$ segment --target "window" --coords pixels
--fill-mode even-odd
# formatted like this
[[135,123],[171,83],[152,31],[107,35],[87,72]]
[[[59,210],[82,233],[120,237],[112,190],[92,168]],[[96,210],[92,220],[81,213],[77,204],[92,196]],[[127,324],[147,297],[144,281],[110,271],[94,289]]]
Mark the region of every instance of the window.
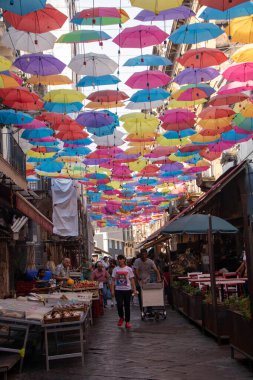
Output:
[[109,249],[112,248],[112,241],[110,239],[108,242]]

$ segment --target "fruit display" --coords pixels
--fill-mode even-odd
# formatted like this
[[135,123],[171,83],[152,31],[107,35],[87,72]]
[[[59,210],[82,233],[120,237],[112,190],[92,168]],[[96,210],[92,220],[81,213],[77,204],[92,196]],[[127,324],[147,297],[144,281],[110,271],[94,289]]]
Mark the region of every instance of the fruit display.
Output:
[[69,286],[73,286],[75,282],[74,281],[73,279],[69,278],[67,281],[67,285]]
[[83,289],[90,288],[88,289],[93,288],[98,288],[98,282],[96,281],[83,280],[83,281],[78,282],[73,285],[73,289]]

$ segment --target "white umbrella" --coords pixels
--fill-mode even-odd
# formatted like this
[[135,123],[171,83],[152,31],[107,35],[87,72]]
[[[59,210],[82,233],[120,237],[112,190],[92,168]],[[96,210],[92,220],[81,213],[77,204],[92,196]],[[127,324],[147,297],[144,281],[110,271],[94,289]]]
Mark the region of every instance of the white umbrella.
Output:
[[91,52],[86,54],[79,54],[72,58],[68,66],[73,71],[79,75],[99,76],[112,74],[118,67],[117,63],[106,55]]
[[92,138],[95,143],[99,146],[119,146],[124,144],[126,142],[122,140],[122,139],[125,134],[120,131],[116,130],[113,134],[105,136],[97,136],[93,135]]
[[164,104],[164,100],[155,100],[157,101],[145,102],[129,102],[127,106],[126,105],[126,109],[135,110],[148,110],[156,108],[161,106]]
[[28,32],[16,30],[15,28],[11,27],[3,34],[2,43],[6,46],[16,50],[21,50],[26,52],[35,53],[41,52],[47,50],[52,49],[56,40],[56,38],[52,33],[48,32],[46,33],[36,34]]

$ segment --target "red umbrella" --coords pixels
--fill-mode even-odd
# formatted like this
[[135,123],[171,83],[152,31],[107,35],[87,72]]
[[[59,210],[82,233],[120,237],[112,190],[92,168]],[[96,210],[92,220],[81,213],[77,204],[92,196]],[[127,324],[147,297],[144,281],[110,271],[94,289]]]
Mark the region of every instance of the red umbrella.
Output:
[[11,108],[12,108],[20,110],[38,110],[42,108],[44,104],[39,98],[39,97],[36,93],[32,92],[28,89],[26,88],[21,87],[17,88],[10,88],[0,89],[0,96],[3,100],[3,104]]
[[86,137],[90,136],[89,135],[88,133],[83,130],[84,127],[74,121],[70,122],[72,123],[66,124],[64,123],[59,125],[57,128],[58,131],[65,132],[69,131],[72,132],[82,132],[86,133]]
[[199,0],[199,3],[204,6],[207,6],[213,8],[218,9],[222,11],[226,11],[226,10],[236,6],[245,2],[245,0]]
[[3,16],[15,29],[23,31],[30,32],[38,34],[47,32],[61,28],[67,19],[67,16],[62,13],[51,5],[47,4],[45,8],[34,12],[29,13],[25,15],[20,15],[13,13],[9,11],[4,11]]
[[73,131],[61,131],[57,133],[56,137],[62,140],[78,140],[85,139],[87,137],[87,133],[83,132]]
[[235,114],[235,111],[228,107],[222,106],[216,106],[212,107],[208,107],[203,109],[198,116],[202,119],[214,119],[227,117],[231,116]]
[[164,123],[161,125],[163,129],[173,131],[180,131],[186,129],[192,128],[195,124],[195,120],[187,120],[189,121],[184,121],[176,124],[174,123]]
[[210,99],[209,104],[210,105],[215,106],[232,105],[232,104],[241,102],[249,98],[250,97],[246,95],[241,93],[235,93],[237,94],[221,95],[217,95]]
[[116,90],[104,90],[100,91],[97,91],[90,94],[87,98],[87,100],[89,100],[93,102],[97,102],[101,103],[108,102],[115,102],[125,100],[129,98],[129,96],[124,92]]
[[217,66],[224,62],[228,59],[225,54],[218,49],[210,48],[200,48],[196,49],[193,49],[189,50],[181,57],[176,60],[182,65],[182,66],[194,68],[203,68],[213,66]]
[[73,120],[70,116],[62,114],[63,113],[47,112],[42,112],[40,115],[36,116],[36,119],[41,121],[48,122],[46,123],[50,124],[51,128],[56,129],[62,124],[68,124],[72,122],[73,122]]

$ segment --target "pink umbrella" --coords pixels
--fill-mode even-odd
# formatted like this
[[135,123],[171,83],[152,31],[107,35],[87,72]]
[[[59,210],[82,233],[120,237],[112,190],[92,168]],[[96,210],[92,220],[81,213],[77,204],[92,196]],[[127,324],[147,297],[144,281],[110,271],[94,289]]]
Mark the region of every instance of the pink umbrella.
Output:
[[232,65],[225,70],[222,74],[223,77],[229,81],[247,82],[251,80],[253,76],[253,62],[244,62],[246,63],[241,63],[233,65]]
[[146,71],[138,72],[135,73],[124,83],[128,86],[135,89],[145,89],[161,87],[166,86],[171,79],[168,75],[158,70],[144,70]]
[[250,80],[246,82],[232,82],[227,84],[223,86],[219,89],[218,94],[223,95],[234,94],[246,91],[249,91],[253,89],[253,80]]
[[222,153],[223,151],[228,149],[232,147],[235,144],[228,141],[223,141],[225,140],[212,144],[210,144],[209,147],[208,146],[210,152]]
[[164,146],[157,146],[151,153],[145,154],[144,158],[145,157],[150,158],[155,158],[165,156],[169,156],[171,154],[176,152],[177,151],[177,147]]
[[122,177],[131,175],[132,171],[130,170],[128,166],[124,165],[120,166],[118,166],[114,168],[113,167],[112,173],[113,175]]
[[176,108],[177,109],[168,110],[163,113],[159,118],[162,121],[166,123],[179,123],[195,119],[195,113],[192,112],[186,109]]
[[123,48],[142,48],[155,45],[158,45],[168,38],[169,35],[156,26],[137,25],[139,26],[126,28],[117,36],[113,40],[114,43]]
[[36,119],[33,119],[31,123],[23,124],[17,124],[13,126],[19,128],[24,129],[32,129],[45,128],[48,126],[45,123]]

